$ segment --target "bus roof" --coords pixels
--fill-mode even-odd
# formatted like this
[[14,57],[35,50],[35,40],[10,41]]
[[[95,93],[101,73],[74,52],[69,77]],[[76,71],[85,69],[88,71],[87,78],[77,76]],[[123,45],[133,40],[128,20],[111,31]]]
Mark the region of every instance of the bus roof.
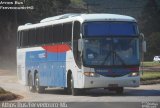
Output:
[[28,23],[24,25],[19,26],[18,29],[19,30],[25,30],[39,27],[43,27],[49,25],[59,24],[69,22],[76,21],[80,21],[81,23],[89,21],[121,21],[136,22],[136,20],[132,17],[124,15],[112,14],[101,14],[103,13],[99,14],[101,13],[97,14],[80,14],[74,13],[72,14],[66,14],[52,17],[46,18],[40,21],[40,23],[33,24],[29,23]]

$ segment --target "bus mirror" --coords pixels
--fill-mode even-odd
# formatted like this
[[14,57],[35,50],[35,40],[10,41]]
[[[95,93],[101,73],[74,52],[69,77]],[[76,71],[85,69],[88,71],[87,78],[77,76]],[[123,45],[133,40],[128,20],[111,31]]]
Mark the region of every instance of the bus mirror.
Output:
[[143,41],[144,39],[144,34],[142,33],[140,33],[140,37]]
[[140,39],[142,43],[142,51],[145,52],[146,52],[146,41],[144,39],[144,34],[142,33],[140,33]]
[[146,52],[146,41],[143,41],[142,44],[142,48],[143,52]]
[[83,44],[83,40],[82,39],[78,39],[78,51],[82,51],[83,47],[82,48]]

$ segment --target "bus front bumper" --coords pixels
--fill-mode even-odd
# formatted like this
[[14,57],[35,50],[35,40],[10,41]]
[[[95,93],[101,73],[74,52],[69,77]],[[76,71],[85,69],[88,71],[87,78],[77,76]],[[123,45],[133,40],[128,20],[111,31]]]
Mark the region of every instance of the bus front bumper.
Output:
[[84,88],[100,88],[115,87],[139,87],[140,83],[140,76],[132,77],[125,76],[121,77],[102,77],[104,76],[96,77],[89,77],[85,76],[84,83]]

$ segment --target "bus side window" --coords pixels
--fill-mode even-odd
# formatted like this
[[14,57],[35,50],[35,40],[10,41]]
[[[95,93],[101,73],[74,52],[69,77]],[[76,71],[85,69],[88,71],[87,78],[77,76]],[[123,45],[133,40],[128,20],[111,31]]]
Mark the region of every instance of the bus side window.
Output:
[[31,35],[31,30],[32,29],[28,30],[28,43],[30,47],[31,45],[31,41],[32,33]]
[[81,63],[80,54],[81,52],[78,51],[78,39],[80,39],[80,22],[76,21],[74,22],[73,33],[73,48],[74,58],[78,67],[81,68],[80,65],[81,67]]
[[36,38],[37,40],[36,35],[36,29],[33,29],[33,37],[34,35],[33,39],[32,43],[33,41],[33,45],[36,45],[36,40],[37,42]]
[[64,23],[63,26],[63,42],[71,42],[72,34],[72,23]]
[[48,33],[49,31],[48,36],[48,43],[53,43],[53,35],[52,26],[49,26],[48,29]]
[[20,47],[23,47],[23,31],[21,31],[20,36]]
[[73,39],[76,40],[80,39],[80,22],[76,21],[74,22],[73,35]]
[[28,46],[28,31],[26,30],[24,31],[23,32],[23,36],[22,47],[24,47]]
[[30,29],[28,35],[29,33],[29,46],[31,46],[35,45],[36,37],[35,33],[35,29]]
[[20,46],[20,38],[21,34],[20,36],[21,31],[18,31],[17,34],[17,48],[21,47]]
[[56,25],[53,27],[54,31],[54,41],[59,43],[62,42],[62,37],[63,33],[62,29],[62,25],[60,24],[61,25]]
[[44,43],[47,44],[53,43],[53,35],[52,26],[48,26],[44,28]]
[[49,42],[49,26],[48,26],[44,28],[44,40],[45,44],[48,44]]
[[40,28],[36,28],[36,38],[37,36],[36,42],[37,40],[36,44],[39,45],[40,41],[39,37],[40,33]]
[[38,45],[42,45],[44,41],[44,28],[40,27],[42,28],[37,28],[36,31],[37,44]]
[[53,25],[52,28],[52,39],[51,37],[53,43],[54,41],[55,43],[55,38],[56,34],[55,29],[55,25]]

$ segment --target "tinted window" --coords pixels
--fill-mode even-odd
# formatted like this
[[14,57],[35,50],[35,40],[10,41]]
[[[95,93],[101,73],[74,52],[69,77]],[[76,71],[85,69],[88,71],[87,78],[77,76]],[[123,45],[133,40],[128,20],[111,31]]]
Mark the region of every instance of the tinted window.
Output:
[[42,28],[36,28],[36,36],[37,44],[39,45],[43,44],[44,40],[44,28],[40,27]]
[[73,38],[74,40],[78,40],[80,36],[80,22],[76,21],[74,23],[73,34]]
[[91,38],[85,39],[84,38],[83,56],[83,60],[85,65],[91,66],[95,65],[93,66],[117,66],[138,65],[139,63],[140,58],[139,55],[139,42],[138,38],[113,38],[109,37],[111,38],[105,38],[107,39],[101,38],[95,38],[89,39]]
[[[47,44],[55,42],[56,43],[63,42],[67,42],[71,41],[72,35],[72,23],[66,23],[66,24],[50,25],[52,26],[40,27],[31,29],[22,31],[23,32],[18,32],[17,38],[17,42],[18,42],[17,46],[21,46],[24,47],[29,46],[40,45]],[[81,28],[77,26],[80,25],[80,24],[76,22],[75,25],[75,29],[79,29]],[[77,35],[76,34],[79,34],[80,32],[79,30],[75,30],[75,34],[78,39],[79,35]],[[79,33],[77,33],[78,31]]]
[[54,33],[54,42],[62,42],[63,31],[62,30],[62,25],[54,25],[53,27],[54,31],[53,29]]
[[72,35],[72,23],[66,23],[64,24],[63,25],[63,41],[66,42],[71,41]]
[[26,30],[24,31],[23,32],[23,38],[22,45],[23,47],[28,46],[28,31]]
[[22,31],[18,31],[17,34],[17,47],[20,47],[20,32]]
[[45,27],[44,40],[46,44],[48,43],[52,43],[53,41],[53,35],[52,26],[48,26],[46,27]]
[[35,29],[30,29],[28,34],[29,34],[28,38],[29,36],[29,46],[37,44],[36,43],[36,38]]
[[116,36],[136,36],[138,34],[137,27],[136,23],[128,22],[87,22],[89,23],[85,23],[84,26],[84,36],[113,36],[111,35]]
[[75,23],[74,21],[73,34],[73,48],[74,58],[76,63],[79,68],[81,68],[81,59],[80,54],[81,54],[78,50],[78,39],[80,39],[80,24],[77,20]]
[[20,37],[20,44],[19,44],[21,48],[23,45],[23,36],[24,32],[22,31],[21,30]]

